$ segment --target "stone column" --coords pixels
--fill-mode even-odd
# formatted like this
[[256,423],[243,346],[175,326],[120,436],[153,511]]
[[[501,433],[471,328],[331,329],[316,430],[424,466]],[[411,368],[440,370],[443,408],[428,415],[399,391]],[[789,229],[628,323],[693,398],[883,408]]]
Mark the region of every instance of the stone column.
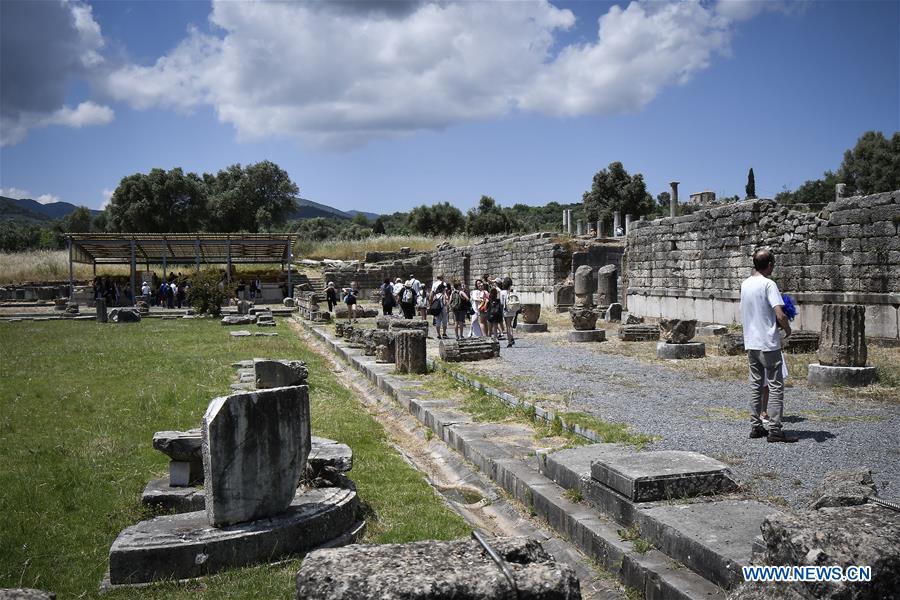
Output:
[[602,308],[608,307],[610,304],[618,302],[617,280],[618,276],[616,265],[610,264],[600,268],[597,273],[597,304]]
[[819,347],[817,355],[821,365],[848,367],[866,367],[867,353],[867,348],[865,336],[865,307],[861,305],[847,305],[825,304],[822,308],[822,316]]
[[835,187],[835,200],[839,200],[844,197],[845,190],[847,185],[843,183],[838,183]]
[[576,231],[578,236],[580,236],[584,235],[584,223],[582,219],[578,219],[576,223]]
[[565,209],[565,233],[570,234],[572,233],[572,209]]
[[603,237],[603,222],[604,221],[600,220],[596,222],[596,228],[595,230],[596,234],[596,238],[599,239]]
[[100,298],[96,300],[95,308],[96,306],[96,321],[99,323],[108,323],[108,318],[106,302],[104,298]]
[[671,187],[670,204],[670,217],[674,217],[677,216],[678,198],[678,186],[680,182],[676,181],[669,182]]
[[614,237],[618,237],[618,231],[621,226],[621,215],[620,211],[614,211],[613,234]]
[[563,209],[562,214],[562,221],[563,223],[562,228],[563,232],[565,232],[567,228],[568,216],[568,209]]
[[624,228],[626,235],[630,232],[631,228],[632,216],[631,214],[626,214],[625,217],[625,228]]
[[395,361],[398,373],[422,374],[427,373],[426,350],[426,337],[423,332],[416,330],[398,332],[395,338]]

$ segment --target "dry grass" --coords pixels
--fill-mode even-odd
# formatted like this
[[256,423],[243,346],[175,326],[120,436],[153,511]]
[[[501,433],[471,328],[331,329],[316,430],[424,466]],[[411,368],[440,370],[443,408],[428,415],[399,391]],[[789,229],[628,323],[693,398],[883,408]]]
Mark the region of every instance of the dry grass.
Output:
[[[54,251],[39,250],[15,253],[0,253],[0,285],[5,284],[68,282],[69,275],[68,266],[68,253],[64,250]],[[279,264],[247,264],[234,265],[237,274],[244,277],[259,276],[265,281],[277,277],[281,272]],[[96,273],[101,276],[106,275],[128,276],[130,272],[129,265],[99,265]],[[74,263],[74,277],[77,282],[90,281],[93,277],[93,269],[91,265]],[[193,265],[169,265],[169,270],[188,272],[193,270]],[[150,269],[160,275],[164,272],[161,264],[151,264]],[[137,267],[140,272],[148,266],[144,263],[138,263]],[[224,265],[216,266],[224,269]]]
[[321,242],[300,242],[297,249],[296,258],[351,260],[362,260],[368,251],[397,251],[402,247],[408,247],[413,251],[433,251],[438,244],[448,242],[455,246],[462,246],[467,245],[472,241],[468,238],[463,236],[444,237],[384,235],[386,236],[374,236],[366,239],[350,241],[342,240],[328,240]]

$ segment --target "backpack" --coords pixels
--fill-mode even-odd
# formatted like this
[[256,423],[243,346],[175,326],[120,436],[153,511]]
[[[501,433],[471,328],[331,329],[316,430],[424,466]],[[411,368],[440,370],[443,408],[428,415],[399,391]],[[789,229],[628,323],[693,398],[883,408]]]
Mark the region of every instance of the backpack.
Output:
[[519,298],[517,294],[510,292],[506,298],[506,308],[507,312],[517,312],[521,311],[521,303]]
[[500,300],[490,301],[487,308],[487,318],[489,322],[502,322],[502,307],[499,301]]
[[404,287],[401,293],[401,303],[410,304],[414,302],[414,293],[411,287]]
[[454,290],[451,294],[450,299],[449,306],[452,311],[457,311],[462,309],[463,303],[461,294],[458,290]]
[[435,294],[440,294],[444,292],[445,288],[445,284],[442,282],[437,285],[434,291]]
[[440,295],[436,293],[433,299],[428,310],[428,314],[435,316],[441,315],[443,308]]

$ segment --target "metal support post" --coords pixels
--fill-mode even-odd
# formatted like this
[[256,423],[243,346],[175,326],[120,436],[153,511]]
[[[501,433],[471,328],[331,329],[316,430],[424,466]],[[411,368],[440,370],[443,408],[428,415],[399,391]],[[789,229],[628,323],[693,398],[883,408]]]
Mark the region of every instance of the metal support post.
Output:
[[74,282],[73,259],[73,245],[71,237],[68,237],[67,240],[68,249],[69,271],[69,301],[74,303]]
[[134,302],[134,298],[136,294],[136,264],[135,241],[133,238],[130,243],[130,267],[132,299],[132,305]]

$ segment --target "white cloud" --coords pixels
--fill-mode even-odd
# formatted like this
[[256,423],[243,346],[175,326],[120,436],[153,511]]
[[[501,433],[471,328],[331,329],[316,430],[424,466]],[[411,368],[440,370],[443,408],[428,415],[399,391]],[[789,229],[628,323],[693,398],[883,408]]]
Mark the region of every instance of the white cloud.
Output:
[[765,12],[778,12],[787,13],[803,10],[810,0],[719,0],[715,6],[716,13],[723,17],[733,21],[742,21],[751,19]]
[[23,140],[30,129],[52,125],[76,127],[109,123],[113,117],[112,109],[87,100],[74,108],[64,106],[65,97],[73,80],[89,78],[104,62],[100,52],[105,44],[99,25],[93,18],[91,6],[79,2],[43,1],[21,2],[0,2],[0,84],[0,145],[14,144]]
[[42,204],[47,204],[60,201],[60,197],[52,194],[45,194],[35,197],[27,190],[14,187],[8,188],[0,188],[0,196],[17,199],[32,199]]
[[106,208],[109,204],[114,191],[110,189],[104,188],[101,193],[103,199],[100,208],[102,210]]
[[519,110],[555,115],[605,114],[639,110],[670,86],[683,84],[711,64],[717,54],[727,54],[734,21],[749,18],[758,7],[692,2],[662,3],[633,2],[624,8],[614,6],[598,20],[597,37],[590,43],[560,47],[560,35],[575,24],[574,14],[545,2],[513,2],[405,3],[388,10],[378,5],[343,3],[263,3],[214,1],[210,20],[220,33],[211,36],[193,28],[177,47],[151,65],[128,65],[111,73],[106,83],[109,94],[138,108],[161,106],[187,112],[199,106],[213,106],[220,120],[234,126],[241,140],[288,136],[319,146],[350,147],[373,139],[439,129],[461,122],[503,116]]

